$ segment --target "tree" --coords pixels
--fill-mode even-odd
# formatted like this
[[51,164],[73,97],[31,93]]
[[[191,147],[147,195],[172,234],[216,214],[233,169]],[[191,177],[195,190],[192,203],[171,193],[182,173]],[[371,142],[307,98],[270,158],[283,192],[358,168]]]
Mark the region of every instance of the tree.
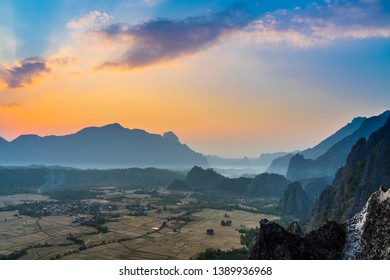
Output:
[[207,229],[206,231],[207,235],[214,235],[214,230],[212,229]]

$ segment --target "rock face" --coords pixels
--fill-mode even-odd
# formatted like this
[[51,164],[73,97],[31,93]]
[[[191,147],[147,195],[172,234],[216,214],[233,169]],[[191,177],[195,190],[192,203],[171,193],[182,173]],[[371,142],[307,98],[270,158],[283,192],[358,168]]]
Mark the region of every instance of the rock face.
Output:
[[299,182],[295,182],[288,185],[283,198],[279,204],[279,209],[282,214],[287,215],[293,216],[299,218],[304,217],[308,215],[311,209],[312,203],[306,194],[303,190]]
[[256,242],[250,257],[252,259],[282,260],[284,259],[303,260],[316,259],[320,260],[335,259],[359,259],[363,260],[384,259],[390,259],[390,191],[382,187],[371,196],[363,209],[352,218],[341,224],[331,221],[327,222],[317,229],[305,234],[303,234],[297,222],[290,224],[287,230],[275,223],[264,219],[260,221],[260,227],[256,238]]
[[264,219],[260,221],[260,226],[255,245],[251,253],[250,259],[283,260],[324,260],[341,259],[343,255],[343,251],[346,237],[345,226],[332,222],[328,222],[316,230],[302,236],[301,231],[297,224],[289,226],[290,231],[286,230],[276,223]]
[[343,222],[351,218],[357,213],[362,210],[368,199],[377,189],[381,185],[387,185],[390,181],[390,118],[384,126],[370,136],[368,140],[361,138],[354,146],[347,159],[345,166],[338,171],[332,185],[323,191],[314,206],[310,223],[313,228],[328,220],[333,220],[339,222]]
[[358,213],[351,219],[347,223],[347,243],[345,247],[344,258],[349,259],[390,259],[390,190],[381,187],[378,192],[374,193],[370,198],[362,211]]

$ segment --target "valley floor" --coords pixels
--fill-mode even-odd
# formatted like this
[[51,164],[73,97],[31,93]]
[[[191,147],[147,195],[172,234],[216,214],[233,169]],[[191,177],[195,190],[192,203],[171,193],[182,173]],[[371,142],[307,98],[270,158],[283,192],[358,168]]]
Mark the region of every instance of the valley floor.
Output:
[[[227,250],[244,247],[240,243],[240,236],[239,229],[256,227],[261,219],[277,220],[279,216],[261,214],[238,210],[227,211],[223,210],[205,209],[193,210],[190,205],[183,206],[176,204],[154,207],[142,215],[133,215],[123,206],[130,202],[116,202],[115,218],[111,218],[103,225],[107,227],[107,232],[99,232],[96,228],[80,224],[75,217],[67,216],[51,216],[33,217],[20,214],[17,210],[0,212],[0,255],[9,256],[13,259],[92,259],[105,260],[132,259],[136,260],[181,259],[187,259],[196,258],[199,253],[204,251],[208,248]],[[221,220],[231,220],[231,226],[221,226]],[[207,229],[213,229],[215,234],[211,235],[206,234]],[[143,196],[129,193],[130,200],[132,194],[139,199]],[[142,199],[151,200],[150,196],[146,195]],[[105,216],[110,215],[110,211],[106,211]]]

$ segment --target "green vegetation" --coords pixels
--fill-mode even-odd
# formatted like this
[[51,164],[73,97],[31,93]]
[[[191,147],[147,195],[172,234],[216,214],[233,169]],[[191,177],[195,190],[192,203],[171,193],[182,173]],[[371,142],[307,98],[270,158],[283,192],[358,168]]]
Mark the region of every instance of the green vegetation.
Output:
[[36,166],[30,166],[28,167],[0,167],[0,195],[8,195],[22,193],[37,193],[38,191],[48,192],[58,188],[75,188],[95,186],[96,187],[110,186],[114,185],[118,187],[129,188],[149,188],[167,186],[176,179],[185,179],[185,174],[164,169],[150,168],[144,168],[112,169],[104,170],[92,169],[84,170],[72,168]]
[[255,243],[255,239],[257,234],[258,228],[251,228],[250,229],[244,228],[239,229],[240,237],[240,243],[245,246],[242,248],[223,251],[224,250],[209,248],[204,251],[200,253],[197,257],[198,260],[244,260],[248,259],[253,247]]
[[224,221],[226,220],[221,220],[221,226],[231,226],[232,222],[233,221],[229,220]]
[[244,260],[248,259],[250,253],[248,249],[244,247],[244,248],[223,251],[219,249],[214,249],[210,248],[205,250],[205,252],[200,253],[196,259],[199,260]]
[[47,192],[47,194],[50,198],[63,201],[69,201],[87,199],[94,199],[98,197],[100,195],[104,195],[102,194],[104,193],[93,190],[83,187],[85,188],[68,188],[54,189]]

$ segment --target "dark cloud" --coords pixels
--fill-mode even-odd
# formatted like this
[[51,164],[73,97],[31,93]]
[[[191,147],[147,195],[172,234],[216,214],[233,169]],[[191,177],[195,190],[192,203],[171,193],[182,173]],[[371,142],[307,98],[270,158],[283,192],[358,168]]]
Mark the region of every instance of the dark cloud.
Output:
[[255,19],[254,13],[247,7],[234,7],[219,13],[210,14],[196,17],[190,17],[182,20],[158,19],[134,26],[126,24],[111,24],[100,33],[111,39],[125,39],[129,41],[129,48],[125,54],[116,61],[106,62],[101,67],[118,66],[129,68],[134,68],[147,66],[156,63],[173,59],[180,56],[197,52],[208,47],[217,41],[223,36],[228,34],[236,30],[242,29]]
[[43,73],[46,73],[50,71],[50,69],[42,58],[36,57],[27,58],[20,62],[20,66],[16,66],[9,69],[3,68],[0,72],[0,76],[7,84],[8,88],[19,88],[23,87],[27,84],[31,84],[33,81],[33,79],[39,76]]

